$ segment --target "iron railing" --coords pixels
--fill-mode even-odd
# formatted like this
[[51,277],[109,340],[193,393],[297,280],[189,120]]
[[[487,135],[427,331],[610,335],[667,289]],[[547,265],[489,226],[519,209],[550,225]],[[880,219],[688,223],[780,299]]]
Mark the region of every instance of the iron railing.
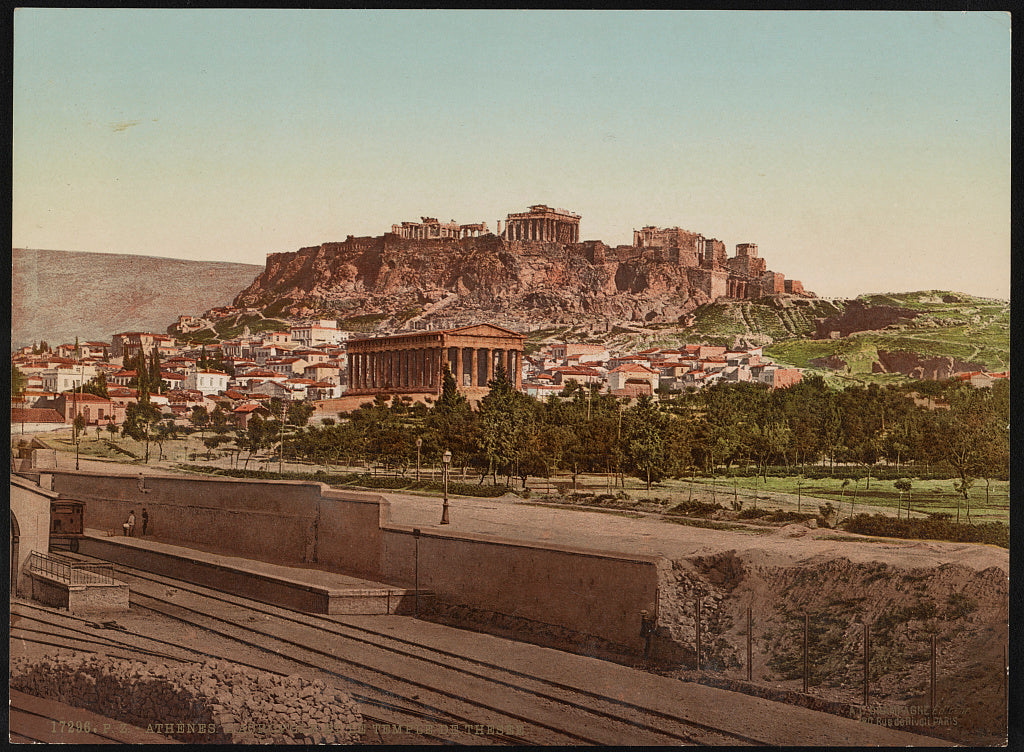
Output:
[[54,554],[45,554],[33,551],[30,557],[29,570],[71,585],[111,585],[116,584],[113,575],[113,566],[109,564],[88,564]]

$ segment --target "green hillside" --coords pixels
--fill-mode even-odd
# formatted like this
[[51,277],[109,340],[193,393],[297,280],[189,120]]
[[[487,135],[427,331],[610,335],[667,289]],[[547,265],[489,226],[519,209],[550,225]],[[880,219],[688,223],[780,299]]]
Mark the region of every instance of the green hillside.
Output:
[[[851,301],[789,298],[748,301],[722,301],[697,308],[688,327],[677,324],[640,325],[620,328],[600,337],[614,351],[636,351],[654,347],[673,348],[685,344],[764,345],[765,355],[780,363],[795,366],[823,375],[827,381],[837,386],[854,382],[890,383],[908,378],[899,374],[872,374],[872,366],[879,358],[878,351],[905,351],[925,357],[951,357],[978,364],[991,371],[1003,371],[1009,367],[1010,303],[948,291],[927,291],[860,295],[857,300],[869,306],[896,307],[917,315],[912,319],[877,329],[853,332],[850,336],[834,339],[815,339],[815,319],[843,316]],[[595,341],[596,337],[580,327],[552,329],[530,335],[534,349],[546,335],[570,341]],[[812,360],[840,357],[847,365],[836,370],[811,365]]]

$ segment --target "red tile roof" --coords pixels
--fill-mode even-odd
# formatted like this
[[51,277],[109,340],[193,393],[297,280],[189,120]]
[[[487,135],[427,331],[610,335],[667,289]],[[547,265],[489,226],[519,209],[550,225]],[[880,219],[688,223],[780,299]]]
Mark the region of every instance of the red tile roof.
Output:
[[11,408],[11,423],[57,423],[64,424],[65,420],[57,411],[51,408]]

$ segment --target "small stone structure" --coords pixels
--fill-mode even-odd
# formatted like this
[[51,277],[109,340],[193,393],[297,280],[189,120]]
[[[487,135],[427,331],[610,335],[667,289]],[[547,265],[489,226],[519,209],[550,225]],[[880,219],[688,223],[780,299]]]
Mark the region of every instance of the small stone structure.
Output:
[[78,562],[66,561],[61,557],[32,552],[28,565],[28,574],[31,584],[31,598],[45,605],[65,609],[74,614],[120,612],[129,611],[129,587],[126,583],[113,579],[111,566],[107,565],[85,565]]

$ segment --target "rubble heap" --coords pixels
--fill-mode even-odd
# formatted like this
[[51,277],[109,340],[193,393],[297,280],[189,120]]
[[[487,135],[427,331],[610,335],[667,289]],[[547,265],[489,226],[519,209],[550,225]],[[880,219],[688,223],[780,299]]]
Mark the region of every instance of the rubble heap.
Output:
[[154,663],[60,650],[55,657],[42,659],[15,656],[10,663],[10,688],[68,704],[188,743],[257,744],[301,743],[350,744],[359,740],[362,721],[355,701],[346,693],[296,675],[285,677],[221,661],[177,664]]

